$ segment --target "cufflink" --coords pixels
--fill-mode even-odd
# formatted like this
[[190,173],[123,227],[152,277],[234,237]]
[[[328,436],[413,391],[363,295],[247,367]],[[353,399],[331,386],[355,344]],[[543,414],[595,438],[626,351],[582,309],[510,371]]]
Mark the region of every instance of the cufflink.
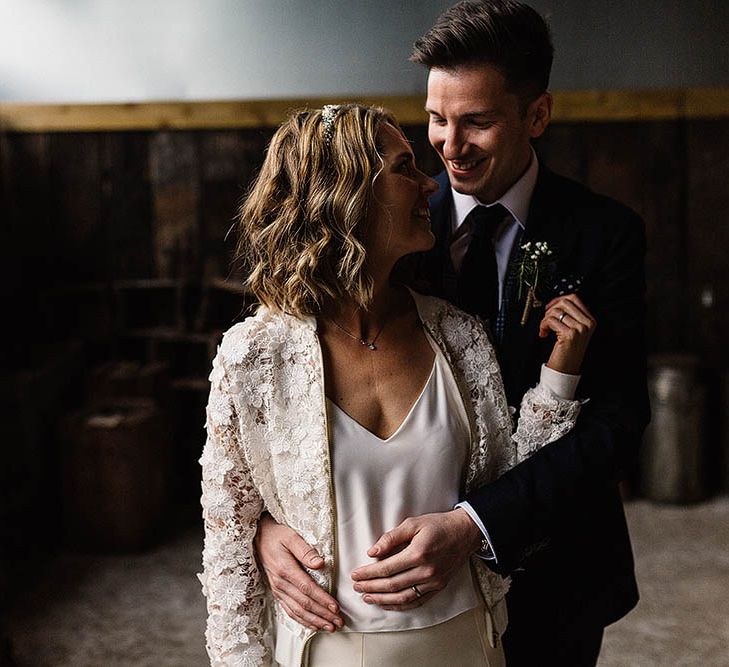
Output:
[[491,546],[486,538],[482,538],[480,548],[478,554],[480,557],[486,560],[495,560],[496,558]]

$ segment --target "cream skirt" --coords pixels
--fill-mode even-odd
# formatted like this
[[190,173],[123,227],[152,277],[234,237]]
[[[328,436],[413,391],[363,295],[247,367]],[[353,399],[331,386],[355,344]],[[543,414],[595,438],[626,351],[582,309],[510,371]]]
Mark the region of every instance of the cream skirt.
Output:
[[497,639],[495,648],[488,639],[493,636],[490,617],[485,614],[482,606],[463,613],[445,622],[422,629],[392,632],[361,633],[355,632],[319,633],[308,643],[304,664],[309,667],[505,667],[505,661],[501,642]]

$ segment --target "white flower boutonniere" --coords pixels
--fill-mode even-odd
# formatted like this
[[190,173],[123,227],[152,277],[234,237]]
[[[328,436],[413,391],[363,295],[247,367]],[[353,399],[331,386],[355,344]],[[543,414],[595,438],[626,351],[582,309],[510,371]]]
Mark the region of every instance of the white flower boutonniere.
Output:
[[520,324],[525,326],[532,309],[543,305],[537,296],[537,290],[539,283],[540,277],[545,277],[553,263],[552,257],[553,253],[546,242],[537,241],[533,242],[529,241],[521,246],[522,254],[517,267],[518,285],[518,301],[522,300],[524,292],[526,291],[526,298]]

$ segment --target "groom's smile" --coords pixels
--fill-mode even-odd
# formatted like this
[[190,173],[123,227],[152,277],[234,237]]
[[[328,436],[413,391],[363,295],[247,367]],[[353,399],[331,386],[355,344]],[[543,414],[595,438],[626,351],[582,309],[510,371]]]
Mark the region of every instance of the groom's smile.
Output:
[[450,166],[452,171],[460,175],[466,176],[471,173],[487,159],[482,157],[481,159],[468,161],[460,160],[450,160]]

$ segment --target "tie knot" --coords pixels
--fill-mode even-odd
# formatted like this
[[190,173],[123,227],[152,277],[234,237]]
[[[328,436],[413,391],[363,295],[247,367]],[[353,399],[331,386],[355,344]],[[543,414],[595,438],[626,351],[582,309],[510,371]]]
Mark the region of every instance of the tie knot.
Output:
[[497,228],[508,214],[507,208],[500,204],[496,204],[489,206],[478,205],[468,214],[467,218],[472,226],[474,237],[480,237],[493,238]]

